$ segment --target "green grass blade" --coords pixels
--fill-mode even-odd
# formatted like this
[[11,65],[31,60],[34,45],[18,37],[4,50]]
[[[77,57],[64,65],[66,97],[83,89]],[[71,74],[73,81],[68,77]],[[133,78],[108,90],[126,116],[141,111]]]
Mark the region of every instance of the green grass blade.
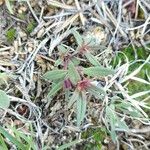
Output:
[[5,138],[7,138],[20,149],[22,150],[26,150],[26,147],[20,142],[10,134],[4,129],[2,128],[4,127],[0,126],[0,133],[4,135]]
[[75,145],[76,145],[76,144],[81,142],[81,140],[75,140],[71,142],[63,145],[58,148],[57,150],[63,150]]
[[0,133],[0,149],[3,150],[8,150],[8,149],[3,137],[2,137]]
[[11,6],[10,0],[5,0],[5,3],[7,8],[12,15],[13,13],[12,4]]

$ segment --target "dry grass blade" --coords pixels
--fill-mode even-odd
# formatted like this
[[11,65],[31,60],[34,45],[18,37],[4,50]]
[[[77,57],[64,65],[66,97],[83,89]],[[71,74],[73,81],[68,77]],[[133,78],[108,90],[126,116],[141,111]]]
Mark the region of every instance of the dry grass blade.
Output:
[[138,74],[143,67],[148,61],[149,63],[150,58],[150,54],[149,56],[144,63],[140,66],[134,71],[130,74],[124,77],[121,81],[121,83],[125,82],[133,77]]
[[54,0],[47,0],[48,5],[50,5],[61,8],[70,10],[74,10],[77,9],[73,6],[72,6],[62,3],[59,2]]
[[11,47],[2,47],[4,48],[0,48],[0,52],[11,49]]
[[85,24],[85,22],[86,20],[82,12],[81,13],[81,8],[79,4],[79,1],[77,0],[75,0],[76,5],[79,12],[79,14],[83,27]]
[[51,56],[52,52],[57,45],[60,44],[61,41],[66,37],[71,34],[72,30],[68,30],[66,31],[62,34],[60,36],[58,35],[55,39],[51,39],[51,41],[49,51],[49,56]]
[[140,92],[130,96],[132,99],[133,99],[146,95],[150,93],[150,89],[149,91],[146,91]]
[[[111,12],[107,5],[105,5],[106,13],[109,18],[115,26],[116,28],[118,23],[117,21]],[[121,29],[122,28],[118,26],[118,29],[120,33],[121,33],[123,37],[127,37],[126,36],[125,32]]]
[[64,29],[68,26],[70,25],[78,18],[79,14],[76,14],[70,17],[62,24],[53,32],[56,34],[60,32],[60,31]]
[[133,80],[146,84],[150,85],[150,82],[147,81],[143,79],[136,77],[132,77],[129,79]]

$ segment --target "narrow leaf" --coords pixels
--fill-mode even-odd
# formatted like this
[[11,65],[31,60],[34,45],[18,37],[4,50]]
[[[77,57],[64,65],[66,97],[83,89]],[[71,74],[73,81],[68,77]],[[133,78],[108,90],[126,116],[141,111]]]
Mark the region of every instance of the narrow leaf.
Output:
[[65,54],[68,50],[62,45],[60,45],[59,44],[58,49],[61,54]]
[[76,144],[81,142],[81,140],[75,140],[71,142],[63,145],[58,148],[57,150],[63,150],[75,145]]
[[4,139],[4,137],[2,137],[1,133],[0,136],[0,149],[3,150],[8,150],[6,143]]
[[117,139],[117,136],[115,131],[115,127],[117,119],[115,114],[114,111],[115,107],[114,109],[114,105],[111,105],[106,107],[106,112],[107,120],[110,124],[111,128],[110,134],[113,141],[115,143]]
[[91,54],[92,53],[86,52],[85,55],[86,57],[92,65],[97,66],[101,66],[101,65],[97,59],[96,58],[96,57]]
[[5,3],[7,8],[11,14],[13,14],[12,3],[11,5],[10,0],[5,0]]
[[103,88],[94,86],[91,86],[86,90],[96,98],[100,98],[100,99],[104,97],[102,96],[106,94]]
[[83,68],[83,72],[89,76],[96,77],[96,76],[99,77],[103,77],[109,75],[114,74],[114,71],[111,69],[105,68],[101,66],[97,66],[95,67]]
[[79,98],[79,93],[76,89],[72,96],[68,104],[68,108],[70,108]]
[[81,46],[83,43],[83,41],[82,36],[78,33],[80,32],[78,32],[74,29],[73,28],[72,32],[76,40],[78,45]]
[[64,78],[67,73],[67,71],[65,70],[52,70],[54,71],[49,71],[44,74],[43,77],[48,80],[57,80],[63,78]]
[[4,91],[0,90],[0,107],[3,108],[8,108],[10,104],[10,100],[6,93]]
[[87,102],[86,101],[86,97],[85,93],[82,92],[77,101],[77,126],[81,126],[80,125],[83,120],[85,116],[86,110],[86,106]]
[[122,130],[123,131],[128,131],[129,129],[127,125],[124,120],[121,120],[121,118],[117,117],[117,120],[118,128]]
[[51,89],[48,94],[49,99],[50,98],[56,94],[61,88],[62,90],[62,84],[63,86],[62,82],[59,82],[55,84]]
[[77,84],[77,82],[81,80],[80,76],[76,68],[72,62],[70,62],[68,68],[69,69],[68,72],[69,77],[73,84]]
[[26,149],[24,145],[15,138],[4,129],[2,129],[4,128],[0,126],[0,133],[4,135],[4,137],[8,138],[8,139],[20,149],[24,149],[25,150]]

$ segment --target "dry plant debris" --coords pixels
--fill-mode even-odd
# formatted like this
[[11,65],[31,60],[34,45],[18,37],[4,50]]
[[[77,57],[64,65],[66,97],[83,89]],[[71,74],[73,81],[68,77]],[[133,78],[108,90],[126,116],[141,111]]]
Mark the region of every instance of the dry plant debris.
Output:
[[86,150],[90,149],[105,150],[121,149],[125,150],[130,149],[150,149],[150,0],[42,0],[18,0],[14,1],[8,0],[0,0],[0,115],[0,149],[44,150],[63,149],[79,149]]

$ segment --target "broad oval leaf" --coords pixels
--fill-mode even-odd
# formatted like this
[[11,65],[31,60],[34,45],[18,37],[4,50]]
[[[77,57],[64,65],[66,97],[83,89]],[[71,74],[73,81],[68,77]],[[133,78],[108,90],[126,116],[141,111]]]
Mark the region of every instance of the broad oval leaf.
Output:
[[0,107],[4,109],[4,108],[8,108],[10,104],[10,100],[6,93],[4,91],[0,90]]
[[114,74],[114,71],[111,69],[105,68],[101,66],[97,66],[95,67],[83,68],[84,75],[85,74],[89,75],[87,76],[98,77],[103,77],[109,75]]
[[84,92],[83,91],[79,97],[78,96],[77,103],[77,126],[81,126],[80,125],[84,118],[86,113],[86,104],[87,106],[86,96]]
[[53,71],[49,71],[44,74],[43,77],[48,80],[57,80],[63,78],[64,78],[67,73],[67,71],[65,70],[51,70]]

